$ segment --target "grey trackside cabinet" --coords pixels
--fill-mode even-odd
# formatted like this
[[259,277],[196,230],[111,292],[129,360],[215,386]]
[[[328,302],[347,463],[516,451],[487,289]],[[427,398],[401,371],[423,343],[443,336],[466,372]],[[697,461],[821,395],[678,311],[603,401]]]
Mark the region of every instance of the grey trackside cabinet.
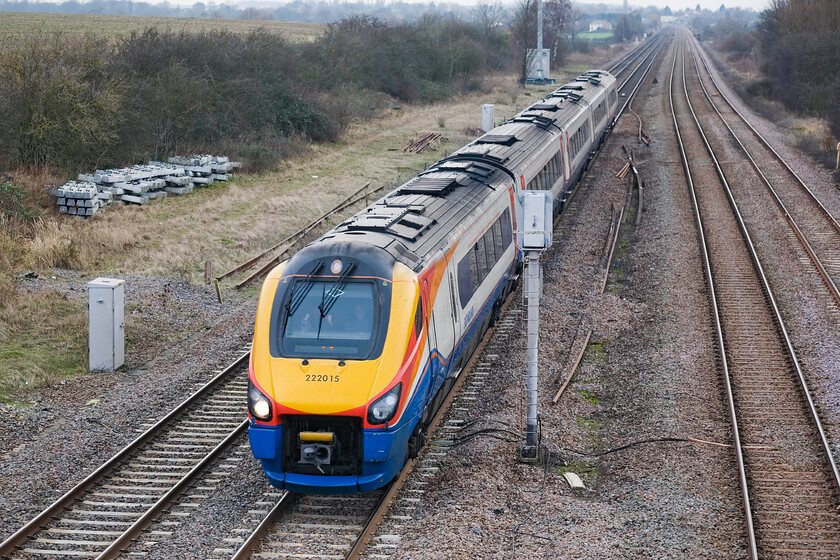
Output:
[[123,365],[124,361],[125,334],[124,329],[124,279],[98,278],[87,283],[88,297],[89,327],[89,365],[91,371],[113,371]]

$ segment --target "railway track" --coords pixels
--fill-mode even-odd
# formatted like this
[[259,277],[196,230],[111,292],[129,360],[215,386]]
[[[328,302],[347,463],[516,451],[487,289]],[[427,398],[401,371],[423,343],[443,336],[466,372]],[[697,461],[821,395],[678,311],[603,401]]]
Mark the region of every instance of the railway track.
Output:
[[732,425],[735,452],[743,498],[746,530],[750,558],[835,558],[840,556],[840,484],[832,455],[800,365],[764,271],[733,194],[731,184],[697,114],[700,101],[692,100],[688,64],[688,37],[681,37],[675,50],[669,83],[672,119],[694,205],[715,324],[719,354]]
[[[840,279],[840,224],[780,155],[734,106],[725,94],[710,69],[704,54],[692,39],[692,48],[696,79],[696,88],[703,93],[708,105],[706,121],[717,118],[739,147],[756,176],[756,184],[761,184],[768,192],[822,279],[836,304],[840,306],[840,293],[836,284]],[[756,188],[743,196],[760,196]],[[715,98],[722,99],[724,103],[716,102]],[[725,169],[728,162],[722,162]]]
[[248,352],[246,352],[189,398],[6,540],[0,544],[0,557],[18,559],[88,557],[102,560],[115,558],[175,501],[237,442],[241,442],[247,429],[246,404]]

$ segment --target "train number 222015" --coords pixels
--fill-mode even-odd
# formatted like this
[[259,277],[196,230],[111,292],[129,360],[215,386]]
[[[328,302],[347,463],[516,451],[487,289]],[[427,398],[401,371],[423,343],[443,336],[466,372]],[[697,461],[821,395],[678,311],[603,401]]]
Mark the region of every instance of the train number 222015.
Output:
[[305,379],[308,382],[338,382],[340,377],[339,375],[317,374],[306,374]]

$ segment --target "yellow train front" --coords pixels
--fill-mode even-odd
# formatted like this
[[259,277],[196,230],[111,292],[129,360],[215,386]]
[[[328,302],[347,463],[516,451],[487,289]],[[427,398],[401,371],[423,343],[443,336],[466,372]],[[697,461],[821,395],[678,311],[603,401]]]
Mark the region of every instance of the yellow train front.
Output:
[[252,449],[273,485],[296,492],[347,493],[374,490],[391,480],[405,462],[409,438],[425,403],[423,398],[409,398],[427,390],[423,382],[423,323],[417,275],[386,252],[374,247],[354,243],[320,244],[307,247],[267,277],[260,297],[249,376],[249,412],[252,420],[249,435]]

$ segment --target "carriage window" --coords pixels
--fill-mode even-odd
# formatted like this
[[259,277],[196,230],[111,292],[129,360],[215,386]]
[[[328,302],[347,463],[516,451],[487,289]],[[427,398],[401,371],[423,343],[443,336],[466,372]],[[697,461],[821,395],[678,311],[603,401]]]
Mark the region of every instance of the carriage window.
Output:
[[512,227],[510,214],[509,209],[506,208],[503,214],[501,219],[502,223],[502,231],[503,247],[506,248],[509,246],[512,241]]
[[487,275],[489,271],[485,247],[484,239],[483,237],[479,239],[474,247],[478,261],[479,279],[479,285]]
[[551,190],[555,184],[562,176],[562,152],[558,151],[546,164],[538,174],[528,184],[527,189],[532,190]]
[[473,292],[477,289],[481,282],[481,278],[480,273],[478,266],[476,252],[474,247],[469,251],[468,256],[469,261],[471,282],[473,287]]
[[491,269],[497,260],[494,241],[493,236],[493,232],[492,227],[486,231],[483,237],[486,254],[486,258],[488,265],[488,270]]
[[493,232],[494,240],[496,251],[495,251],[498,258],[501,258],[504,248],[502,237],[502,231],[501,220],[497,220],[494,224],[493,228]]
[[480,284],[487,276],[489,272],[500,259],[512,241],[512,229],[510,219],[510,211],[506,208],[502,214],[494,223],[470,249],[458,264],[458,274],[459,296],[461,307],[465,308]]
[[472,295],[476,286],[472,282],[472,277],[470,267],[469,255],[468,255],[460,261],[458,267],[458,285],[460,300],[462,308],[465,307]]

